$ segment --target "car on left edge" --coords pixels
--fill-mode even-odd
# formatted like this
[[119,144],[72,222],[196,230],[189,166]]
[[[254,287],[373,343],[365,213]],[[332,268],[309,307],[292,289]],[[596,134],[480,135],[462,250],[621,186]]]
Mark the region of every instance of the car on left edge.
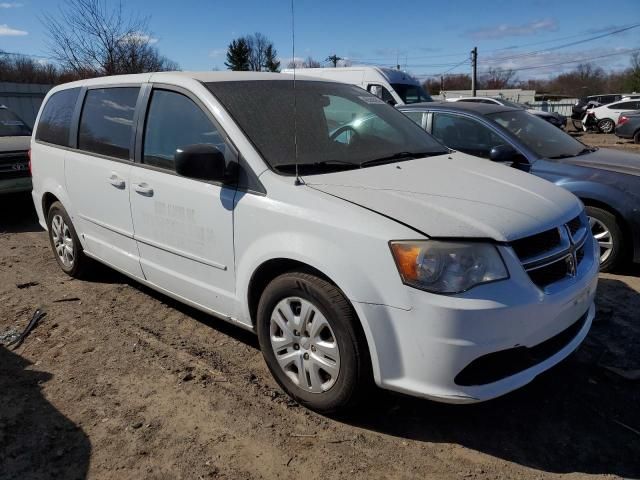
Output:
[[29,169],[29,158],[28,154],[31,136],[31,129],[13,112],[4,105],[0,105],[0,194],[27,192],[31,190],[32,186],[31,177]]

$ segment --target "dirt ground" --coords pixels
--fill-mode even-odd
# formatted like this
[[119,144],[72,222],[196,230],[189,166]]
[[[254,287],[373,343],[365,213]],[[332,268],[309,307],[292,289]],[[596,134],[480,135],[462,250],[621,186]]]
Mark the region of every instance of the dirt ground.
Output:
[[[121,479],[136,478],[313,479],[510,479],[583,478],[587,476],[640,478],[640,266],[629,266],[620,275],[602,274],[598,292],[598,317],[587,340],[573,356],[523,389],[496,400],[473,406],[450,406],[378,391],[360,410],[342,418],[323,417],[299,407],[280,391],[267,371],[253,335],[177,303],[101,266],[85,281],[69,279],[57,268],[45,234],[37,224],[28,197],[11,197],[0,212],[0,334],[23,330],[37,306],[48,312],[21,347],[13,351],[0,345],[0,479]],[[610,139],[594,135],[600,144]]]

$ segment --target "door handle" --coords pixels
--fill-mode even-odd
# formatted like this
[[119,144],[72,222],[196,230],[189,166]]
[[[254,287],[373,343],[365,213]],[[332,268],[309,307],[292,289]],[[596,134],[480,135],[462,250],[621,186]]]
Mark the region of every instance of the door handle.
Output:
[[144,196],[150,197],[153,196],[154,191],[153,190],[149,185],[143,182],[142,183],[136,184],[134,186],[135,191],[140,194]]
[[124,189],[125,187],[125,181],[114,172],[112,172],[108,180],[113,186],[119,189]]

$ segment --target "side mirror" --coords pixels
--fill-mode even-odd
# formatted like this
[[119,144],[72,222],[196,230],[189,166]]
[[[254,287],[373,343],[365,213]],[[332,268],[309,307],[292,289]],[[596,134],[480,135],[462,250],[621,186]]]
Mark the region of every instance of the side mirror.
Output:
[[503,144],[502,145],[498,145],[492,148],[489,155],[490,160],[497,162],[515,162],[518,156],[518,153],[511,145]]
[[192,144],[177,150],[174,157],[176,173],[182,176],[196,179],[214,181],[223,181],[227,179],[228,175],[226,161],[224,153],[215,146],[210,144]]

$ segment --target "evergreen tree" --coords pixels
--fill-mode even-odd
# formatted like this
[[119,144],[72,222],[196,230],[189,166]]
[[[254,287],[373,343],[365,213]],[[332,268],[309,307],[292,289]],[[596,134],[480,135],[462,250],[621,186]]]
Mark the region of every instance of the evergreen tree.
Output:
[[280,67],[280,62],[277,58],[277,52],[271,43],[266,47],[265,56],[265,62],[264,66],[266,71],[273,72],[278,72]]
[[241,37],[241,38],[234,40],[229,44],[226,56],[227,60],[225,63],[228,69],[236,71],[248,71],[250,68],[249,62],[250,54],[250,48],[245,38]]

